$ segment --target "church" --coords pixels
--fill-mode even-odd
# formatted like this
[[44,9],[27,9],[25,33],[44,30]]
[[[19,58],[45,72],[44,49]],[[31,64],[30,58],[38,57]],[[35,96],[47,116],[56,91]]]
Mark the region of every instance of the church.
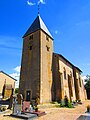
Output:
[[53,43],[54,39],[44,23],[39,14],[38,15],[25,34],[24,33],[23,40],[23,48],[22,52],[21,69],[20,74],[19,89],[19,93],[23,95],[24,99],[24,100],[29,101],[39,99],[40,103],[45,103],[53,101],[57,101],[59,102],[64,99],[65,96],[67,96],[70,101],[77,100],[82,100],[82,101],[86,99],[86,93],[81,75],[82,71],[77,67],[75,66],[63,56],[62,55],[58,53],[54,53]]

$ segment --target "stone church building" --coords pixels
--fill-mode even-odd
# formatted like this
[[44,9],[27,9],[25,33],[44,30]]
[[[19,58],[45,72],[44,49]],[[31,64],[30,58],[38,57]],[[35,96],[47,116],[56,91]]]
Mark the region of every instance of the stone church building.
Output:
[[75,66],[64,57],[62,55],[55,53],[54,54],[53,45],[53,40],[54,40],[52,36],[44,23],[41,18],[40,15],[38,15],[23,37],[23,43],[22,58],[20,76],[19,89],[19,93],[23,94],[24,100],[30,101],[28,100],[34,100],[39,97],[40,103],[44,103],[54,101],[60,101],[65,98],[64,97],[66,94],[70,101],[75,100],[85,100],[86,98],[86,94],[82,78],[81,77],[81,72],[82,72],[79,68]]

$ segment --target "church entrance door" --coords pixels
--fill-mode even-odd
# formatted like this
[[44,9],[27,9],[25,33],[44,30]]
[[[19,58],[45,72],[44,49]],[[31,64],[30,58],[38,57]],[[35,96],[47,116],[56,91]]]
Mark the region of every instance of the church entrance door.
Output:
[[26,92],[26,101],[30,101],[31,99],[31,92],[32,91],[28,90]]

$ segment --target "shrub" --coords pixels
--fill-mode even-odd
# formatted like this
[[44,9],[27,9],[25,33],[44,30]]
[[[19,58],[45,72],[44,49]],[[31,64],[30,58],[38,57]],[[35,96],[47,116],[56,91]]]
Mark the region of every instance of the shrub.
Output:
[[74,108],[74,107],[71,102],[68,102],[67,106],[66,106],[64,101],[61,101],[60,106],[61,107]]
[[71,102],[68,102],[68,108],[74,108],[74,107]]
[[90,109],[90,105],[88,105],[87,108]]
[[1,106],[0,105],[0,110],[1,112],[6,110],[6,108]]
[[90,105],[88,105],[87,108],[87,112],[90,112]]
[[64,100],[61,100],[60,107],[65,107],[65,104]]
[[15,94],[18,93],[19,89],[20,88],[15,88]]
[[37,113],[38,110],[38,107],[34,107],[34,109]]
[[2,111],[2,107],[0,105],[0,111]]
[[4,107],[3,106],[2,111],[5,111],[7,109]]

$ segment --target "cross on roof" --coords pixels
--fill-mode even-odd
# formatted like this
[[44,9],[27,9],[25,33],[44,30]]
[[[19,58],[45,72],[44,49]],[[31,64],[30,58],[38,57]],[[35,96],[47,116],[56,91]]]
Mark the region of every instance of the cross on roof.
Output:
[[38,3],[38,16],[40,13],[40,3]]

